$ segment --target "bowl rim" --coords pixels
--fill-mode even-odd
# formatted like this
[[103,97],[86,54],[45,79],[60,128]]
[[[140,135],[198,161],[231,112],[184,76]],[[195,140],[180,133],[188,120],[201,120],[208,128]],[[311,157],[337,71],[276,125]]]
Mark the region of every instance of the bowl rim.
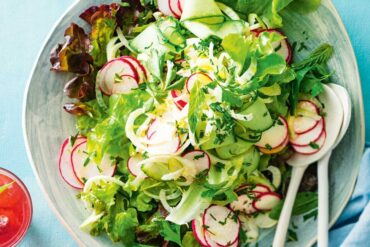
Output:
[[[50,208],[67,231],[69,233],[79,246],[86,246],[68,224],[54,205],[45,189],[41,179],[38,174],[29,145],[26,125],[27,103],[29,90],[33,76],[40,58],[44,50],[49,39],[51,38],[54,31],[71,10],[77,6],[80,0],[75,0],[66,10],[53,25],[45,39],[37,56],[34,63],[30,74],[27,81],[23,96],[22,117],[22,130],[25,147],[28,159],[38,184]],[[333,10],[333,15],[337,20],[344,39],[350,46],[351,58],[354,62],[355,71],[354,76],[359,83],[358,88],[359,95],[358,99],[360,103],[359,106],[361,126],[361,142],[363,147],[359,152],[363,153],[365,141],[364,116],[364,111],[362,87],[358,65],[353,46],[341,17],[332,1],[333,0],[325,0],[321,2]],[[357,179],[354,179],[351,184],[349,192],[340,208],[329,223],[329,229],[333,226],[340,216],[347,205],[353,193]],[[314,245],[317,240],[317,234],[307,243],[306,247]],[[356,162],[360,162],[361,158],[360,156]]]

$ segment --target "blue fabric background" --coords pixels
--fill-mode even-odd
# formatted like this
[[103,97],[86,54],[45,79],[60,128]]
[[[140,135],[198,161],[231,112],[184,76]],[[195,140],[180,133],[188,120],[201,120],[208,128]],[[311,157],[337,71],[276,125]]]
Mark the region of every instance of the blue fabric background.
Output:
[[[22,135],[21,120],[22,101],[24,88],[34,62],[46,36],[56,21],[74,0],[0,0],[0,7],[0,152],[0,166],[10,170],[16,174],[25,182],[29,189],[34,202],[34,212],[32,226],[21,246],[56,247],[60,246],[67,247],[76,245],[72,239],[50,210],[37,184],[26,156]],[[367,121],[367,129],[366,140],[370,143],[370,70],[370,19],[370,0],[334,0],[347,28],[356,52],[362,79]],[[345,241],[345,246],[367,246],[370,239],[370,217],[364,217],[370,214],[370,207],[366,208],[361,217],[362,210],[366,207],[368,201],[370,188],[369,182],[370,172],[369,166],[370,160],[370,151],[364,158],[360,179],[353,198],[331,235],[331,246],[338,246]],[[346,236],[353,227],[350,237],[345,240]],[[360,220],[355,226],[355,222]]]

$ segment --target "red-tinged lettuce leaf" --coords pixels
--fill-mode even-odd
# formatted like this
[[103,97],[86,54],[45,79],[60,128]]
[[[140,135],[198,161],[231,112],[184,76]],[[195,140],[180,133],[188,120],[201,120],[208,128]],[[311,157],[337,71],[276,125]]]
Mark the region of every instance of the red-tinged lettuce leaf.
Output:
[[114,34],[116,27],[116,22],[114,18],[97,18],[92,26],[92,30],[90,35],[91,43],[91,47],[90,54],[93,58],[93,62],[95,66],[100,67],[104,65],[107,61],[107,56],[106,49],[107,45]]
[[51,53],[50,61],[52,65],[52,70],[64,72],[70,72],[85,75],[89,74],[91,70],[90,65],[94,61],[88,52],[90,43],[89,38],[85,33],[83,29],[73,22],[66,30],[64,35],[66,40],[65,44],[59,44],[55,47]]
[[109,5],[103,4],[99,6],[93,6],[84,11],[80,16],[80,18],[81,18],[91,25],[93,25],[96,21],[97,20],[103,18],[114,18],[116,14],[116,13],[120,7],[117,3],[113,3]]
[[122,30],[123,34],[127,35],[131,33],[135,25],[138,24],[139,20],[140,20],[141,14],[145,12],[145,8],[144,8],[139,0],[124,0],[122,5],[119,9],[116,14],[116,18],[117,24]]
[[98,67],[103,66],[107,60],[106,47],[109,41],[113,37],[116,27],[116,14],[120,6],[117,4],[113,3],[109,5],[105,4],[98,6],[93,6],[84,11],[80,16],[80,17],[92,26],[90,35],[91,45],[89,53],[93,58],[93,64]]
[[87,76],[77,76],[72,79],[68,82],[67,83],[64,88],[64,91],[69,98],[73,98],[78,99],[82,101],[86,101],[95,98],[95,85],[90,75],[85,75]]

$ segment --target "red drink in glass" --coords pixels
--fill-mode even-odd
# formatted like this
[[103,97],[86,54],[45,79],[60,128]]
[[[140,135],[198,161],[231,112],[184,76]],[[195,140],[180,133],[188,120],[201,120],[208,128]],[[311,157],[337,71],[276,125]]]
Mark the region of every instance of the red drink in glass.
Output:
[[[12,247],[17,245],[24,237],[30,225],[32,217],[32,204],[30,195],[26,187],[20,179],[10,172],[4,169],[0,168],[0,241],[0,247]],[[3,191],[1,188],[7,188]],[[9,185],[5,187],[4,185]]]

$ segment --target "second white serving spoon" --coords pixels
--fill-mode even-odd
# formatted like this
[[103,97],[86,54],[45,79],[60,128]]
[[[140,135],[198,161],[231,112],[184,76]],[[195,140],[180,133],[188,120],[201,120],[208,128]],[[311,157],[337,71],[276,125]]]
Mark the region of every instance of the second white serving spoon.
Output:
[[319,97],[325,108],[326,132],[327,136],[324,144],[320,151],[312,155],[304,155],[296,153],[286,162],[293,167],[288,190],[278,223],[273,243],[273,247],[283,247],[285,244],[287,231],[289,226],[292,211],[297,192],[303,175],[307,167],[311,164],[319,160],[329,151],[330,151],[335,143],[340,131],[342,120],[343,122],[343,113],[342,106],[338,97],[329,86],[324,85],[324,92]]
[[[318,202],[318,236],[318,247],[327,247],[328,245],[329,216],[329,181],[328,170],[329,162],[332,152],[333,151],[329,151],[325,156],[318,161]],[[346,89],[339,85],[330,83],[328,85],[340,99],[343,111],[343,119],[340,132],[333,147],[333,149],[338,145],[344,136],[347,131],[351,118],[351,112],[352,106],[350,97]]]

